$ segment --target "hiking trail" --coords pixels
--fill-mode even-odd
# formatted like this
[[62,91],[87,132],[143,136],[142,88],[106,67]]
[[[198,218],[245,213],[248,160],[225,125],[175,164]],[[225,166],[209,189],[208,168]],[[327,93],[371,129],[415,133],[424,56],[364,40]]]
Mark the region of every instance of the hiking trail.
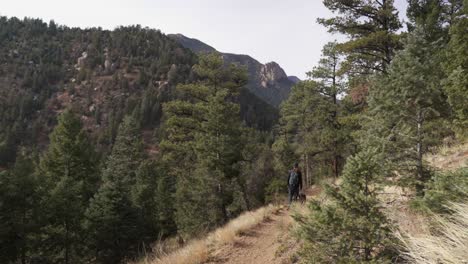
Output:
[[[289,232],[294,220],[292,218],[289,211],[286,207],[280,209],[269,217],[264,221],[246,233],[239,236],[233,244],[222,246],[214,252],[207,263],[212,264],[218,264],[222,263],[231,264],[279,264],[294,263],[296,258],[296,253],[299,247],[299,243],[293,238]],[[319,194],[320,190],[318,187],[314,186],[304,191],[308,199]],[[296,206],[305,207],[305,205],[298,205]]]

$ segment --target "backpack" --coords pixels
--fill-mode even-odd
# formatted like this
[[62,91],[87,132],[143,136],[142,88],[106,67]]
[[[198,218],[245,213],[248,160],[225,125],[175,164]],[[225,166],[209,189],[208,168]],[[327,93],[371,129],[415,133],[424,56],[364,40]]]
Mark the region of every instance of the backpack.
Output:
[[297,172],[293,171],[291,171],[289,175],[289,184],[290,186],[294,186],[295,187],[299,185],[299,176]]

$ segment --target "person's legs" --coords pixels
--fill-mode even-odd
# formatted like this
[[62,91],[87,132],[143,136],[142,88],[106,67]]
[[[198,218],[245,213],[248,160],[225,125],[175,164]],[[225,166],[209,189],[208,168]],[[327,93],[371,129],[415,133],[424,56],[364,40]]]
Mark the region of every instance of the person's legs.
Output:
[[296,201],[298,200],[299,194],[299,187],[295,187],[297,188],[294,188],[293,196],[293,200]]
[[292,186],[288,186],[288,205],[291,205],[293,198],[294,193],[294,189],[292,188],[290,187]]

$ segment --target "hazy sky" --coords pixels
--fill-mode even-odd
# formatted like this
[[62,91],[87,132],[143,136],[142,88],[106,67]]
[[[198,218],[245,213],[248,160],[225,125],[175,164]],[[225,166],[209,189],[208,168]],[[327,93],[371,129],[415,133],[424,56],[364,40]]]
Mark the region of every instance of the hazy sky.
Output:
[[[82,0],[78,1],[58,0],[0,0],[0,15],[5,16],[28,17],[41,18],[46,21],[53,19],[58,23],[70,26],[88,27],[99,26],[106,29],[112,29],[117,26],[122,25],[140,24],[146,26],[159,29],[165,33],[181,33],[190,37],[199,39],[220,51],[233,53],[248,54],[263,63],[271,61],[276,61],[284,68],[288,75],[296,75],[301,78],[305,78],[305,72],[309,70],[315,65],[319,58],[322,46],[327,42],[339,38],[328,33],[325,28],[315,22],[318,17],[327,17],[332,14],[325,8],[320,0],[130,0]],[[400,16],[404,16],[406,5],[406,0],[395,0],[397,7],[400,11]]]

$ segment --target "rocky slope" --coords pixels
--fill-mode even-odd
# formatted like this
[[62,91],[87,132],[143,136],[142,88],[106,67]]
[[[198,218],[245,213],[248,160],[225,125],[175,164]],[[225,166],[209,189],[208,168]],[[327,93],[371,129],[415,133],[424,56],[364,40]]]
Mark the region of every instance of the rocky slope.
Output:
[[[246,66],[249,74],[249,80],[247,87],[252,93],[274,107],[278,107],[288,96],[293,85],[300,80],[294,76],[287,76],[284,70],[275,62],[271,62],[264,64],[247,55],[234,54],[221,52],[227,64],[228,63],[233,63]],[[167,35],[178,42],[185,47],[188,48],[197,53],[213,52],[217,52],[217,50],[199,40],[187,37],[181,34]]]

